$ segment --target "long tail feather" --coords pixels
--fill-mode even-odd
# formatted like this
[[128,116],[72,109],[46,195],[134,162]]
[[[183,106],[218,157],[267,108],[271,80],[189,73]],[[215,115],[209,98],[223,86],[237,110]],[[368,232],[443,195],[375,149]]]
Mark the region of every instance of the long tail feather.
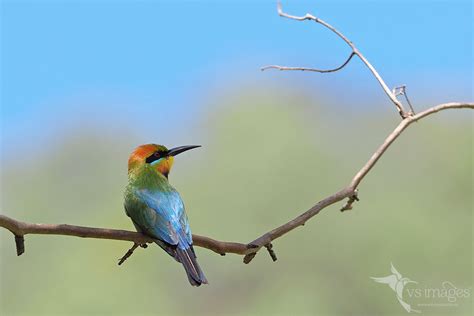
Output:
[[184,249],[176,248],[176,259],[181,262],[187,274],[190,283],[194,286],[199,286],[202,284],[207,284],[208,282],[201,269],[197,262],[195,254],[193,249],[191,245],[191,247]]

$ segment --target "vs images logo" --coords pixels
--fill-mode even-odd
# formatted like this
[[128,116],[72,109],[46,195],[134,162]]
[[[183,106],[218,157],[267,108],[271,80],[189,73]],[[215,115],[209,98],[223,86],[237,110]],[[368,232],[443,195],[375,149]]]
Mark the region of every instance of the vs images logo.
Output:
[[[421,309],[414,309],[410,303],[414,299],[418,299],[429,300],[426,302],[415,304],[419,307],[425,306],[452,307],[458,306],[459,299],[470,298],[471,294],[471,288],[458,288],[451,282],[447,281],[441,282],[441,287],[433,288],[423,288],[419,287],[413,288],[405,288],[409,283],[416,284],[419,283],[401,275],[391,263],[391,273],[393,274],[383,277],[370,277],[376,282],[387,285],[395,294],[397,299],[402,307],[409,313],[421,313]],[[405,292],[407,295],[403,296]]]

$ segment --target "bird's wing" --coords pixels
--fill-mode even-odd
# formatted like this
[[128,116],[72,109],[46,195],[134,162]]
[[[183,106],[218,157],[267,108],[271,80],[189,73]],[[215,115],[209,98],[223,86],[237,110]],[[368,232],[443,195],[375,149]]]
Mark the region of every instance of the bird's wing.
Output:
[[134,193],[138,199],[146,205],[138,217],[134,219],[141,228],[146,230],[146,232],[172,245],[180,245],[186,248],[192,244],[192,239],[188,221],[183,202],[178,192],[174,190],[166,191],[142,189],[135,189]]

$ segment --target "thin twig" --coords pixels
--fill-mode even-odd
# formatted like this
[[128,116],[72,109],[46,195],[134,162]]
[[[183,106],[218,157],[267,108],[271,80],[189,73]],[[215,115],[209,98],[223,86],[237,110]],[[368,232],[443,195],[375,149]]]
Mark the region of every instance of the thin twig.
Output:
[[363,167],[356,175],[351,182],[350,187],[357,188],[362,180],[368,173],[373,167],[380,158],[395,140],[408,126],[417,121],[427,116],[438,112],[443,110],[452,109],[458,109],[465,108],[474,109],[474,103],[457,103],[453,102],[438,105],[402,120],[392,133],[389,134],[389,135],[382,144],[371,157],[367,163]]
[[358,190],[356,189],[355,188],[354,193],[351,197],[349,197],[347,201],[344,205],[340,210],[342,212],[349,210],[350,210],[353,208],[353,204],[357,201],[357,202],[359,201],[358,194]]
[[268,69],[275,69],[283,71],[305,71],[323,73],[329,73],[338,71],[345,67],[350,61],[355,54],[356,53],[352,52],[343,64],[336,68],[330,69],[321,69],[302,67],[292,67],[273,65],[268,65],[261,68],[262,72]]
[[24,237],[23,235],[15,235],[15,243],[17,254],[17,256],[19,256],[23,254],[25,252]]
[[357,55],[360,59],[368,68],[379,83],[385,93],[396,107],[399,113],[403,119],[409,116],[409,113],[405,112],[402,104],[396,97],[388,87],[378,72],[367,59],[349,39],[337,29],[321,19],[308,13],[303,16],[296,16],[285,13],[282,8],[281,2],[278,0],[277,5],[278,14],[282,17],[298,21],[310,20],[322,25],[334,33],[340,38],[352,49],[352,53],[343,65],[331,71],[320,71],[316,69],[300,67],[288,67],[275,65],[263,67],[263,70],[270,68],[274,69],[285,70],[316,71],[314,72],[333,72],[341,69],[349,62],[353,55]]
[[118,265],[121,265],[133,254],[134,250],[140,246],[140,244],[136,243],[134,243],[132,247],[127,251],[123,257],[119,259]]
[[411,111],[410,115],[416,114],[415,113],[415,112],[411,102],[410,101],[406,92],[406,85],[400,85],[402,86],[398,86],[393,89],[392,92],[396,97],[399,95],[405,96],[404,97],[406,101],[409,106]]
[[277,257],[276,254],[273,249],[273,245],[270,243],[265,246],[270,256],[274,262],[277,261]]
[[[219,241],[211,238],[193,234],[194,245],[208,249],[220,254],[232,253],[244,256],[244,262],[249,263],[263,246],[269,248],[271,242],[298,227],[303,225],[322,210],[329,206],[346,198],[353,199],[349,206],[356,201],[354,197],[361,182],[391,145],[405,129],[414,122],[440,111],[451,109],[474,109],[474,103],[447,103],[435,106],[417,114],[406,118],[394,129],[361,169],[354,177],[349,185],[334,194],[323,199],[308,210],[290,221],[264,234],[248,244]],[[0,227],[4,227],[14,234],[15,240],[28,234],[40,234],[63,235],[80,237],[130,241],[139,244],[144,244],[154,242],[151,238],[136,232],[112,229],[96,228],[68,225],[35,224],[17,221],[4,215],[0,215]],[[269,254],[275,259],[274,253],[270,247]]]

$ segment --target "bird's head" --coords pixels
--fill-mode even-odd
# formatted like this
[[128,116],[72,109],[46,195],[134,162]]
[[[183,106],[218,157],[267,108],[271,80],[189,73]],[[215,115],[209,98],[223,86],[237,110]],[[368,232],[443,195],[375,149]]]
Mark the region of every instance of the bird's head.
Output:
[[181,153],[194,148],[200,147],[199,145],[183,146],[178,147],[169,149],[162,145],[152,144],[146,144],[138,147],[133,151],[129,158],[128,163],[128,170],[129,174],[135,170],[147,165],[150,166],[158,172],[167,177],[172,167],[175,156]]

